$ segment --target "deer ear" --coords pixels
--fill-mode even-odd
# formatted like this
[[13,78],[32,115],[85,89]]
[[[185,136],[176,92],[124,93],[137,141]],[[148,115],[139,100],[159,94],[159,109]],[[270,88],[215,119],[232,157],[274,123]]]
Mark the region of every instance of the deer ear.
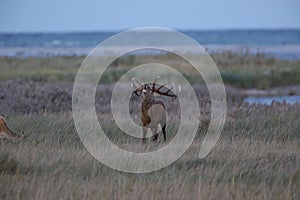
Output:
[[141,83],[134,78],[132,78],[131,83],[131,87],[135,90],[142,86],[142,84],[139,84]]

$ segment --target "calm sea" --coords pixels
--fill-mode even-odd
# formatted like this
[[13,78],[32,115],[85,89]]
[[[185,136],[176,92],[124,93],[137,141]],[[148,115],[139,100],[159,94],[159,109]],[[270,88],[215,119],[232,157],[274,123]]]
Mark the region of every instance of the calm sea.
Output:
[[[221,30],[217,31],[179,31],[191,37],[202,45],[211,53],[217,53],[225,51],[231,51],[237,53],[246,53],[254,54],[258,53],[283,59],[300,60],[300,30]],[[0,56],[19,56],[23,57],[30,56],[44,56],[67,55],[87,55],[91,49],[104,40],[119,32],[76,32],[74,33],[0,33]]]

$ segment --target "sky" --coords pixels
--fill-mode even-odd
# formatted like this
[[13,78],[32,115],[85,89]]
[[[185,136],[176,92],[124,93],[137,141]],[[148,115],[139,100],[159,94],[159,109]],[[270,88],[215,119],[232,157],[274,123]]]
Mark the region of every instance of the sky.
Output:
[[173,0],[92,0],[79,1],[73,0],[0,0],[0,32],[56,32],[89,31],[115,31],[143,27],[161,27],[182,30],[190,29],[199,30],[226,29],[241,29],[264,28],[262,29],[293,28],[300,29],[300,0],[208,0],[204,1],[200,0],[184,0],[179,1]]

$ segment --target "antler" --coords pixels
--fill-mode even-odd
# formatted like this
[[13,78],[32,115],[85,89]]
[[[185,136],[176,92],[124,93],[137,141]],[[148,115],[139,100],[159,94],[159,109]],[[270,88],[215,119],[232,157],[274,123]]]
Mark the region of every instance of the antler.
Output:
[[[158,84],[154,84],[153,82],[152,90],[153,94],[154,92],[161,95],[172,97],[175,98],[177,98],[177,95],[172,92],[173,86],[171,88],[167,88],[164,83],[163,85]],[[158,85],[158,87],[157,88],[154,86]]]
[[134,76],[131,80],[131,84],[133,88],[138,88],[142,86],[142,83],[141,83],[137,80],[136,79]]
[[[165,84],[161,85],[156,83],[157,81],[160,77],[158,76],[155,80],[152,85],[152,95],[154,92],[161,95],[172,97],[174,98],[178,98],[176,97],[178,96],[171,91],[173,89],[174,85],[170,88],[165,87]],[[156,85],[159,85],[158,89],[157,87],[156,89]],[[161,90],[165,90],[166,91],[161,91]]]
[[134,88],[136,89],[132,92],[134,93],[138,96],[140,96],[142,92],[142,90],[143,84],[142,84],[137,80],[134,78],[132,78],[131,83],[132,88]]
[[[177,98],[177,95],[172,91],[173,87],[175,91],[175,86],[173,82],[173,86],[170,88],[166,87],[165,84],[158,84],[157,81],[160,77],[158,76],[152,84],[152,89],[151,87],[152,94],[157,93],[157,94],[166,96],[170,97]],[[137,88],[132,92],[134,93],[138,96],[141,96],[144,84],[142,84],[134,78],[132,80],[132,87]],[[181,89],[179,84],[179,91],[179,93]]]

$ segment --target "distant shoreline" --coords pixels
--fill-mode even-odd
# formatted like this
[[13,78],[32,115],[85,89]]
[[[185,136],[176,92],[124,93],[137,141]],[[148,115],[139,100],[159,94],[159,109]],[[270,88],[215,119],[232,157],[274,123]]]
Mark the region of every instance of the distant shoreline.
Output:
[[[251,55],[255,55],[259,54],[271,57],[278,59],[289,60],[300,60],[300,45],[287,45],[265,46],[263,47],[259,46],[251,47],[247,46],[235,45],[205,45],[204,47],[206,51],[210,54],[217,54],[229,52],[231,53],[245,55],[243,54]],[[76,48],[72,47],[71,48],[55,47],[7,47],[3,48],[0,48],[0,57],[35,57],[44,57],[67,56],[87,56],[91,52],[93,48],[87,47]],[[123,47],[115,47],[107,49],[107,52],[113,54],[113,52],[118,50]],[[187,53],[193,53],[193,49],[186,47],[184,51]]]

